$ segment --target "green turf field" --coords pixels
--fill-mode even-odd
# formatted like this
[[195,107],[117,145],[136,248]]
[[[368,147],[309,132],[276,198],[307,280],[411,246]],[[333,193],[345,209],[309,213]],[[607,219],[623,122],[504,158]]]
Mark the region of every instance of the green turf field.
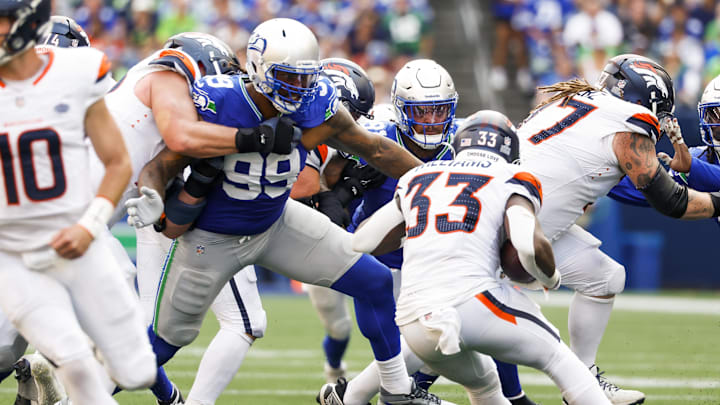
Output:
[[[654,405],[675,404],[720,404],[720,300],[717,295],[698,300],[673,294],[660,300],[646,301],[644,296],[634,297],[642,305],[617,305],[601,347],[598,362],[614,382],[643,391],[648,395],[646,403]],[[265,296],[264,300],[269,322],[267,336],[255,343],[240,371],[217,404],[311,404],[323,381],[322,371],[323,357],[320,343],[323,335],[320,324],[305,296]],[[167,366],[168,373],[185,394],[189,391],[200,357],[218,326],[211,315],[204,324],[202,333],[193,345],[183,349]],[[528,394],[541,404],[560,404],[559,392],[545,376],[533,370],[521,368],[521,379]],[[356,327],[346,360],[352,376],[371,360],[370,348]],[[543,313],[561,330],[566,341],[567,294],[558,294],[562,299],[544,304]],[[468,400],[461,388],[441,380],[431,391],[454,402],[467,404]],[[155,404],[149,392],[119,394],[116,398],[123,405]],[[11,378],[0,384],[0,404],[13,404],[16,382]],[[665,312],[663,305],[672,313]]]

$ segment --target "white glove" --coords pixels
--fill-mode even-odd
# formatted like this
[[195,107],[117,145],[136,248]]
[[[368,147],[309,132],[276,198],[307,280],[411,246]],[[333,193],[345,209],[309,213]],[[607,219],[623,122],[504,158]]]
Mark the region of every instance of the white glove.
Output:
[[671,117],[666,117],[661,120],[660,126],[660,130],[666,133],[673,144],[684,144],[684,141],[679,124],[678,123],[677,118]]
[[151,188],[145,187],[140,188],[141,197],[128,199],[125,203],[128,216],[127,223],[132,226],[139,229],[154,223],[160,218],[164,210],[164,204],[158,192]]

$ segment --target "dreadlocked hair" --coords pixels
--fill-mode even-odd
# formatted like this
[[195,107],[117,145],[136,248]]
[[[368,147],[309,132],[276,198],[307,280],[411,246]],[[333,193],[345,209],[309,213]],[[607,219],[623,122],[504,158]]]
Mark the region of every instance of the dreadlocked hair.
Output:
[[587,80],[575,78],[571,80],[556,83],[552,85],[539,87],[537,88],[540,92],[545,94],[556,93],[546,100],[541,103],[533,109],[533,112],[549,104],[561,99],[564,99],[562,106],[565,106],[568,101],[575,95],[582,92],[591,91],[601,91],[600,89],[588,83]]

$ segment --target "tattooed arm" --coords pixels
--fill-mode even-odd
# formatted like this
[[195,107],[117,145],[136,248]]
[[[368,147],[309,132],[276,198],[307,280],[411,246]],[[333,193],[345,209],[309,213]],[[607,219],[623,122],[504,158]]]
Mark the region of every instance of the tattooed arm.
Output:
[[139,175],[137,183],[138,190],[142,187],[148,187],[156,190],[164,201],[166,187],[171,180],[180,173],[187,166],[191,163],[192,158],[180,154],[172,151],[166,147],[144,166]]
[[675,182],[660,165],[655,154],[655,146],[651,139],[644,135],[626,132],[621,132],[616,134],[613,140],[613,148],[621,168],[627,175],[633,183],[645,196],[648,202],[654,208],[665,215],[677,218],[688,219],[698,219],[714,217],[720,215],[720,197],[706,193],[702,193]]
[[324,143],[337,149],[360,156],[371,165],[385,174],[396,179],[412,168],[418,166],[423,163],[402,147],[385,137],[372,134],[363,127],[355,122],[350,114],[344,107],[340,106],[336,114],[319,126],[303,132],[302,144],[308,151],[320,144]]

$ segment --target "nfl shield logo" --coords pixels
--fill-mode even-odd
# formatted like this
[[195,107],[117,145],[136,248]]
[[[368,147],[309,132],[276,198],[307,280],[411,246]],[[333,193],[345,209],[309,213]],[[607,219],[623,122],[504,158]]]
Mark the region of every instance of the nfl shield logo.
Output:
[[197,245],[199,246],[196,246],[196,253],[197,255],[201,255],[205,253],[205,247],[201,245]]

